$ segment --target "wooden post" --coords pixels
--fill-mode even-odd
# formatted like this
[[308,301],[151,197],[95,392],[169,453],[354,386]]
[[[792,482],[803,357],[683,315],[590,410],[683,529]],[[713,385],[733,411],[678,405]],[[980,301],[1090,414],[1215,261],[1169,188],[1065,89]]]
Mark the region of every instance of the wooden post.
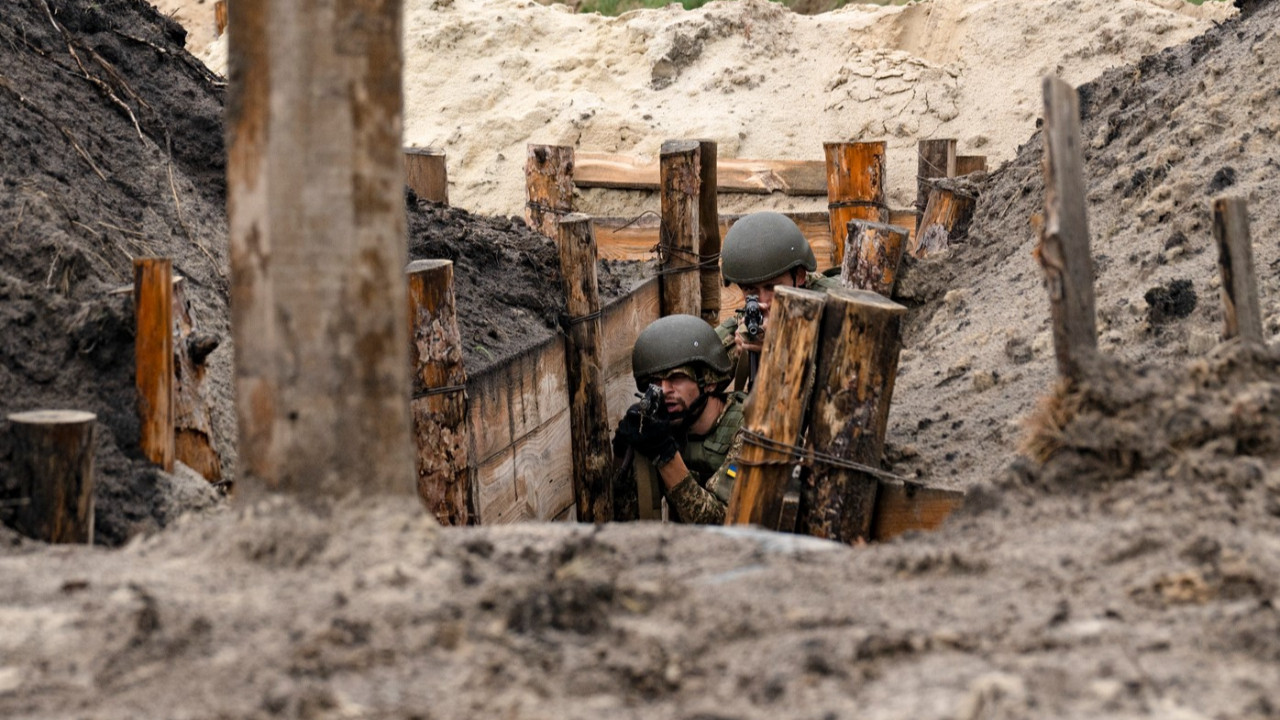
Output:
[[431,202],[448,205],[447,159],[444,152],[429,148],[410,148],[405,150],[406,184],[420,197]]
[[1239,337],[1248,342],[1262,344],[1263,331],[1250,234],[1246,200],[1238,197],[1220,197],[1213,201],[1213,234],[1219,248],[1219,266],[1222,278],[1221,293],[1224,306],[1224,340]]
[[227,5],[227,0],[216,0],[214,6],[216,33],[215,37],[220,37],[226,30],[228,24]]
[[549,238],[556,239],[558,235],[558,225],[561,217],[574,211],[574,187],[573,180],[574,152],[572,147],[528,144],[525,173],[527,201],[525,215],[526,221],[531,228]]
[[718,258],[721,248],[721,239],[719,226],[717,173],[718,151],[716,141],[700,140],[700,186],[698,215],[700,226],[700,232],[697,242],[699,261],[705,265],[700,269],[701,292],[701,318],[714,327],[720,323],[722,284]]
[[51,543],[92,543],[94,534],[93,476],[96,415],[90,412],[63,410],[38,410],[8,415],[12,445],[12,462],[10,470],[16,483],[20,499],[26,500],[14,512],[14,525],[24,535]]
[[319,500],[361,491],[410,495],[415,487],[411,427],[405,267],[407,262],[402,125],[401,0],[367,0],[359,2],[234,2],[229,6],[228,185],[232,318],[240,444],[237,495],[246,502],[267,490],[290,492],[305,500]]
[[699,213],[701,168],[700,163],[700,143],[696,141],[672,141],[662,143],[660,159],[661,217],[660,233],[661,315],[688,314],[700,316],[702,308],[702,281],[697,267],[699,254],[697,239],[700,229]]
[[886,167],[886,142],[848,143],[829,143],[824,143],[832,249],[832,265],[842,266],[845,255],[849,221],[856,219],[884,223],[889,221],[889,212],[885,201]]
[[[917,199],[915,204],[917,219],[921,218],[927,206],[929,194],[932,187],[931,181],[935,179],[955,177],[957,169],[956,154],[957,139],[932,139],[918,141]],[[919,234],[919,223],[915,234]]]
[[1069,380],[1079,380],[1097,351],[1096,321],[1092,262],[1089,245],[1078,98],[1075,89],[1061,79],[1046,77],[1043,82],[1044,106],[1044,142],[1043,167],[1045,182],[1045,215],[1035,255],[1045,274],[1045,283],[1050,298],[1055,350],[1059,374]]
[[175,376],[174,381],[174,434],[175,458],[202,475],[209,482],[219,482],[222,478],[221,459],[215,447],[210,404],[204,389],[207,356],[221,343],[217,337],[196,331],[185,294],[186,283],[180,276],[173,281],[173,315],[175,320],[174,349]]
[[[901,345],[901,321],[907,309],[873,292],[844,289],[829,291],[819,340],[816,382],[809,434],[814,452],[879,469]],[[878,477],[874,475],[817,460],[802,489],[800,528],[806,534],[846,542],[870,538]]]
[[463,526],[472,523],[469,457],[470,438],[467,423],[466,375],[463,364],[462,342],[456,318],[456,300],[453,287],[453,262],[448,260],[418,260],[407,266],[410,328],[410,347],[413,431],[416,448],[417,493],[425,508],[444,525]]
[[929,194],[928,203],[920,220],[909,251],[913,257],[920,258],[945,250],[949,247],[951,239],[969,225],[976,203],[976,195],[955,183],[944,180],[935,183]]
[[982,155],[956,155],[956,161],[955,176],[958,177],[978,172],[987,172],[987,157]]
[[174,413],[173,281],[171,260],[164,258],[135,258],[134,263],[134,299],[136,322],[135,357],[135,376],[140,424],[139,444],[145,458],[168,472],[172,472],[175,452]]
[[841,271],[841,281],[845,287],[871,291],[891,298],[897,277],[897,272],[908,241],[909,230],[898,226],[853,219],[849,224],[847,235],[848,250]]
[[825,293],[790,287],[778,287],[770,314],[770,325],[761,357],[760,371],[745,411],[743,426],[744,440],[737,462],[738,474],[726,515],[726,524],[756,524],[769,529],[778,529],[781,519],[787,482],[791,475],[795,454],[792,449],[800,443],[814,380],[815,351],[826,298]]
[[579,522],[609,522],[613,516],[612,484],[612,460],[603,368],[603,340],[597,279],[597,254],[596,243],[589,215],[572,213],[561,220],[557,242],[568,317],[566,348],[567,382],[569,391],[574,494]]

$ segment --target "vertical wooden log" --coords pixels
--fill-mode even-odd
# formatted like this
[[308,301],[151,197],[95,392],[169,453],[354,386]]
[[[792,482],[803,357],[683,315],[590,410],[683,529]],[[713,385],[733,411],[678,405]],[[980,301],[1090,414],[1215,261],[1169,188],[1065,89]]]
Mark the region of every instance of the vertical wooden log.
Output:
[[466,378],[460,333],[456,318],[456,300],[453,287],[453,263],[448,260],[419,260],[410,264],[406,270],[408,280],[410,348],[413,432],[415,440],[418,496],[428,511],[443,525],[463,526],[473,522],[469,458],[470,437],[467,423]]
[[613,519],[613,508],[611,477],[612,463],[608,413],[603,368],[603,339],[597,278],[597,247],[589,216],[582,214],[572,214],[562,218],[557,242],[568,317],[566,357],[570,409],[573,486],[579,521],[601,523]]
[[444,151],[428,148],[410,148],[405,150],[406,184],[420,197],[431,202],[448,205],[447,159]]
[[573,182],[574,152],[572,147],[528,144],[525,170],[527,199],[525,217],[529,227],[553,240],[557,238],[559,221],[564,216],[573,212],[575,188]]
[[759,374],[745,412],[743,426],[744,440],[738,460],[738,475],[726,514],[726,524],[756,524],[769,529],[778,529],[781,519],[787,482],[794,466],[795,448],[801,439],[814,381],[815,350],[827,294],[798,288],[778,287],[770,314],[770,325],[761,357]]
[[717,173],[718,149],[716,141],[700,140],[700,166],[699,207],[698,212],[700,232],[697,242],[699,261],[705,264],[700,270],[701,292],[701,318],[713,326],[720,324],[722,285],[718,259],[721,248],[718,208],[718,182]]
[[958,177],[978,172],[987,172],[987,157],[982,155],[956,155],[956,161],[955,176]]
[[214,443],[210,404],[204,389],[207,356],[219,345],[219,338],[196,331],[185,294],[186,282],[179,277],[173,282],[174,350],[175,377],[174,382],[174,432],[175,458],[202,475],[207,481],[216,482],[222,479],[221,460]]
[[[829,291],[818,348],[817,375],[809,434],[814,452],[879,469],[901,346],[901,324],[906,308],[873,292],[857,290]],[[802,489],[800,529],[807,534],[849,543],[870,537],[878,480],[873,474],[816,461]]]
[[172,262],[166,258],[135,258],[134,263],[134,300],[136,320],[135,359],[135,376],[140,424],[140,446],[145,458],[168,472],[172,472],[175,454],[174,405],[173,285]]
[[845,287],[870,291],[891,298],[897,278],[898,269],[909,239],[909,230],[898,226],[859,220],[851,220],[848,229],[848,248],[841,271],[841,281]]
[[1078,97],[1074,88],[1060,79],[1047,76],[1042,83],[1044,98],[1044,141],[1043,168],[1045,180],[1045,214],[1035,255],[1045,274],[1045,284],[1050,300],[1056,358],[1060,376],[1070,380],[1079,380],[1097,351],[1096,319],[1093,280],[1093,265],[1090,253],[1083,168]]
[[1248,342],[1263,343],[1263,331],[1250,234],[1246,200],[1238,197],[1220,197],[1213,201],[1213,234],[1219,248],[1219,266],[1221,274],[1221,294],[1224,307],[1224,323],[1223,340],[1239,337]]
[[214,4],[216,35],[215,37],[220,37],[226,30],[228,24],[227,5],[227,0],[216,0]]
[[[950,178],[956,176],[956,151],[957,141],[953,139],[931,139],[918,141],[917,199],[915,205],[918,220],[924,213],[932,185],[931,181],[940,178]],[[919,235],[919,223],[915,234]]]
[[867,142],[863,143],[824,143],[832,249],[832,265],[842,266],[846,251],[848,227],[852,219],[884,223],[889,221],[889,213],[885,199],[886,142]]
[[959,236],[962,230],[968,227],[976,204],[977,196],[953,183],[941,181],[930,191],[928,203],[920,220],[909,251],[913,257],[920,258],[946,250],[953,238]]
[[404,268],[407,262],[402,135],[401,0],[367,0],[333,3],[281,0],[270,2],[234,2],[229,6],[228,197],[240,469],[237,491],[244,502],[268,489],[317,500],[358,491],[404,493],[414,492]]
[[697,239],[700,231],[699,210],[701,168],[700,163],[700,143],[696,141],[667,141],[662,144],[660,158],[661,216],[660,233],[661,315],[686,314],[700,316],[702,307],[702,281],[699,272]]
[[20,498],[27,501],[17,506],[14,518],[15,529],[29,537],[52,543],[92,543],[94,534],[93,479],[96,415],[88,412],[64,410],[39,410],[8,415],[12,445],[12,472]]

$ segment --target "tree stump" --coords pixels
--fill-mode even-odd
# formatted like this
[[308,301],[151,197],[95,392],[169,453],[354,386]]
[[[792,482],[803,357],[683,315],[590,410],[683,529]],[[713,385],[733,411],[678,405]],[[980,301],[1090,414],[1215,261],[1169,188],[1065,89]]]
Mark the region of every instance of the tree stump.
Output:
[[1224,306],[1223,340],[1239,337],[1249,343],[1263,343],[1263,328],[1254,265],[1246,201],[1242,198],[1222,197],[1213,201],[1213,234],[1219,250],[1219,266],[1221,274],[1221,295]]
[[790,287],[778,287],[769,316],[769,328],[760,360],[760,370],[746,407],[742,429],[744,439],[739,457],[729,459],[738,465],[738,475],[726,514],[726,524],[755,524],[770,529],[778,529],[782,518],[787,483],[798,460],[799,449],[814,382],[815,351],[826,298],[826,293]]
[[920,258],[946,250],[953,239],[962,235],[967,229],[976,204],[977,194],[958,183],[944,180],[936,182],[929,195],[928,203],[918,224],[910,252],[913,257]]
[[699,272],[699,252],[697,240],[700,231],[699,208],[701,189],[700,143],[696,141],[667,141],[662,144],[660,163],[661,205],[660,244],[659,251],[661,282],[660,288],[661,315],[686,314],[700,316],[702,308],[702,281]]
[[1046,77],[1043,82],[1044,106],[1044,140],[1043,167],[1045,182],[1045,214],[1035,255],[1045,274],[1045,284],[1050,299],[1055,352],[1060,376],[1071,381],[1079,380],[1097,351],[1096,318],[1093,282],[1093,265],[1090,253],[1083,166],[1078,97],[1074,88],[1058,78]]
[[444,525],[463,526],[471,523],[473,515],[471,511],[469,453],[470,440],[467,422],[466,382],[460,333],[456,318],[456,300],[453,287],[453,263],[448,260],[419,260],[407,266],[411,336],[410,359],[413,370],[411,410],[416,449],[417,492],[424,506]]
[[851,220],[861,220],[884,223],[889,222],[889,213],[885,198],[886,170],[885,158],[886,142],[869,142],[865,143],[824,143],[828,193],[828,204],[831,233],[833,266],[842,266],[846,251],[848,227]]
[[525,217],[530,228],[553,240],[557,238],[559,222],[562,217],[573,212],[575,190],[573,180],[574,152],[572,147],[529,144],[527,148],[527,157],[525,170],[527,199]]
[[567,384],[569,391],[574,495],[579,521],[601,523],[609,521],[613,518],[612,483],[612,460],[609,419],[604,385],[603,348],[597,275],[597,249],[589,215],[571,214],[562,219],[557,243],[568,315],[566,333]]
[[14,527],[25,536],[52,543],[92,543],[94,534],[93,479],[96,415],[88,412],[64,410],[38,410],[8,415],[13,450],[11,471],[17,483],[19,496],[27,501],[17,506],[14,516]]
[[135,258],[134,263],[134,299],[136,323],[135,356],[135,375],[140,423],[140,446],[144,456],[167,472],[172,472],[175,455],[174,344],[173,308],[174,302],[172,263],[168,258]]
[[810,424],[810,439],[816,458],[802,490],[799,527],[803,533],[844,542],[870,538],[878,480],[876,475],[822,460],[822,455],[879,470],[901,344],[901,321],[907,309],[873,292],[858,290],[832,290],[828,294],[818,349],[817,378]]
[[848,248],[841,271],[841,282],[846,287],[874,292],[891,298],[897,277],[898,269],[909,239],[909,231],[905,228],[888,224],[857,220],[849,222],[848,237]]
[[444,151],[428,148],[411,148],[405,150],[406,183],[420,198],[443,205],[449,205],[448,194],[447,159]]

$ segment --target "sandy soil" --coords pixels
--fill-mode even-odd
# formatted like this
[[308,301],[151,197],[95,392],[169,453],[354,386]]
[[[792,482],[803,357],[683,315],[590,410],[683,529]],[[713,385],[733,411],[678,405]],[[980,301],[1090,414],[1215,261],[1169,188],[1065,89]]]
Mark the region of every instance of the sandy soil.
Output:
[[[629,525],[439,529],[404,499],[355,498],[314,513],[282,498],[254,507],[172,502],[173,491],[130,496],[168,502],[120,549],[49,547],[0,532],[0,713],[7,717],[305,717],[966,718],[1268,718],[1280,715],[1280,617],[1275,613],[1280,552],[1280,354],[1216,340],[1221,322],[1208,200],[1224,191],[1249,198],[1268,338],[1280,331],[1277,231],[1280,3],[1272,2],[1081,86],[1100,335],[1106,356],[1079,388],[1054,388],[1045,295],[1033,260],[1030,218],[1042,204],[1039,140],[1027,127],[1006,165],[980,183],[980,204],[968,237],[941,256],[906,268],[899,296],[912,309],[890,427],[889,467],[969,491],[967,506],[939,532],[858,548],[746,529]],[[0,397],[83,403],[109,411],[129,386],[127,308],[108,295],[126,255],[96,257],[130,236],[98,224],[149,223],[148,242],[207,263],[194,239],[224,258],[209,167],[221,159],[158,140],[204,116],[220,101],[216,86],[174,52],[172,27],[126,0],[60,8],[70,36],[113,62],[133,88],[156,88],[138,133],[125,114],[74,73],[37,0],[0,5],[0,96],[17,110],[0,127],[10,152],[0,157],[0,228],[15,228],[4,246]],[[131,483],[144,475],[126,425],[108,447]],[[503,219],[445,216],[411,202],[423,223],[503,230]],[[209,268],[206,320],[216,323],[222,276]],[[67,137],[119,181],[101,182]],[[1060,16],[1040,34],[1067,37],[1076,26]],[[482,248],[453,247],[474,266],[490,261]],[[670,10],[611,21],[660,25]],[[547,326],[535,308],[528,327]],[[152,470],[151,484],[175,482]]]
[[[928,137],[957,137],[962,154],[988,154],[991,168],[1008,159],[1034,130],[1040,107],[1039,77],[1051,72],[1075,84],[1168,46],[1185,41],[1235,12],[1228,3],[1210,2],[1197,7],[1177,0],[1120,0],[1104,3],[1081,0],[1005,0],[1001,2],[938,0],[903,6],[851,5],[817,16],[798,15],[766,0],[712,3],[699,10],[636,11],[616,18],[571,13],[564,5],[541,6],[526,0],[407,0],[405,7],[406,85],[406,144],[442,148],[449,157],[452,203],[475,212],[506,215],[519,212],[524,202],[523,168],[527,143],[564,144],[582,150],[656,157],[662,141],[674,138],[716,139],[721,157],[821,160],[825,141],[882,140],[889,142],[887,183],[893,207],[908,207],[915,201],[916,141]],[[657,207],[658,200],[645,194],[584,190],[579,208],[594,215],[632,216]],[[778,196],[762,201],[778,209],[825,210],[825,200]],[[758,196],[722,197],[722,212],[739,212],[763,204]],[[225,67],[225,46],[204,52],[216,71]]]

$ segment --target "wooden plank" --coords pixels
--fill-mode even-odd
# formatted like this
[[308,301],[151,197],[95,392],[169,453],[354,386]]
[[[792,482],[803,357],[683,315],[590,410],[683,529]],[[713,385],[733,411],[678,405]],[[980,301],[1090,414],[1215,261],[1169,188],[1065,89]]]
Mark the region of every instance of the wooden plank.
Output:
[[1213,235],[1219,250],[1219,267],[1222,279],[1221,296],[1224,307],[1224,322],[1223,339],[1239,337],[1248,342],[1263,343],[1263,330],[1250,234],[1246,199],[1237,197],[1220,197],[1213,201]]
[[[825,167],[824,161],[813,161],[719,158],[716,164],[717,192],[735,192],[757,194],[777,192],[793,196],[822,196],[827,194]],[[659,190],[659,161],[636,156],[601,153],[577,152],[575,157],[574,182],[577,187],[594,187],[618,189]]]
[[963,492],[928,487],[918,483],[880,480],[877,492],[871,537],[872,541],[885,541],[909,531],[927,531],[938,528],[953,511],[964,503]]
[[1097,352],[1097,339],[1093,265],[1090,251],[1078,97],[1074,87],[1059,79],[1047,76],[1043,81],[1045,150],[1043,156],[1045,214],[1035,255],[1045,274],[1045,284],[1050,298],[1054,345],[1060,376],[1072,380],[1080,380],[1088,363]]
[[167,472],[172,472],[176,449],[174,424],[175,398],[173,295],[172,261],[167,258],[139,258],[134,259],[134,305],[136,321],[135,342],[135,380],[140,430],[139,442],[144,457]]
[[568,408],[500,452],[476,465],[476,507],[479,523],[483,525],[504,524],[526,520],[550,520],[563,513],[566,508],[574,505],[572,478],[573,472],[570,445],[571,428]]
[[700,143],[693,141],[667,141],[662,144],[661,173],[661,222],[659,263],[662,269],[661,284],[662,315],[687,314],[698,316],[701,310],[701,280],[697,267],[697,240],[700,230],[698,214],[701,176],[700,159]]

